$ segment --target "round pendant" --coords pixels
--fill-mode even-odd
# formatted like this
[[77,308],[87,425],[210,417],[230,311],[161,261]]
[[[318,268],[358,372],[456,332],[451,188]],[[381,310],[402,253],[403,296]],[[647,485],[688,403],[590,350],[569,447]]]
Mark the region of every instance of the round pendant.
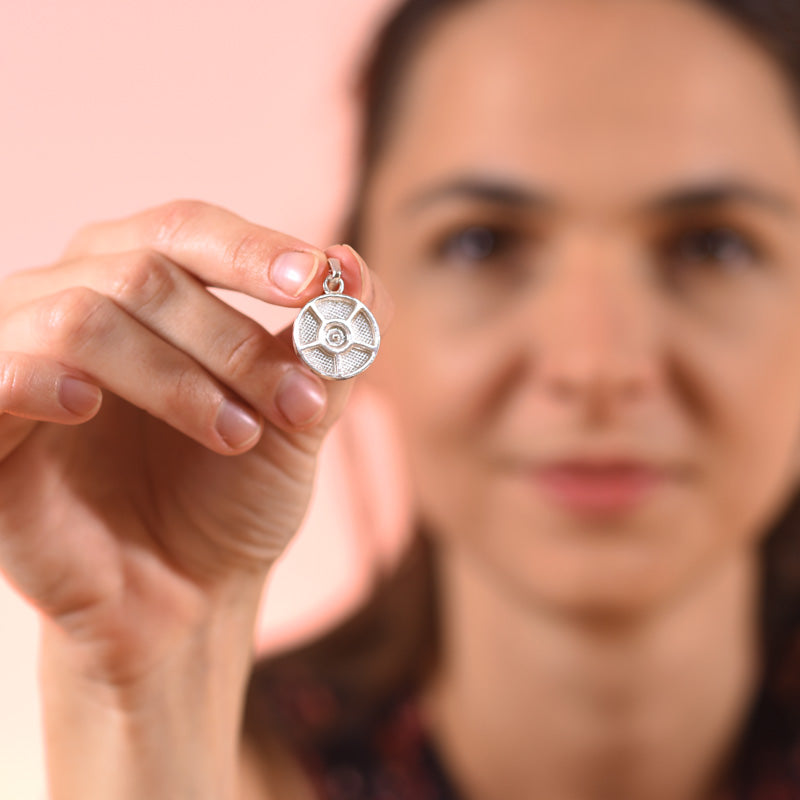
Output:
[[366,306],[356,298],[338,292],[330,292],[315,298],[303,307],[294,321],[293,330],[293,342],[296,353],[315,373],[326,379],[341,380],[353,377],[366,369],[375,359],[380,343],[380,332],[375,318]]

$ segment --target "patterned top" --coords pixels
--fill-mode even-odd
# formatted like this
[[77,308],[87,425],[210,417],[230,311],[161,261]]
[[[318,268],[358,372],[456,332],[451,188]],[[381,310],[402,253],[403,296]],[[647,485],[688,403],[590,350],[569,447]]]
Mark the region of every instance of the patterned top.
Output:
[[[424,723],[415,696],[436,662],[440,637],[433,548],[430,537],[419,535],[398,567],[355,616],[327,635],[293,651],[268,658],[255,665],[248,690],[244,730],[255,742],[279,739],[299,758],[316,790],[317,800],[465,800]],[[769,537],[764,550],[761,610],[761,657],[764,672],[714,800],[800,800],[800,540],[800,492],[785,520]]]
[[[330,688],[296,673],[273,684],[270,699],[271,711],[310,779],[319,800],[463,800],[426,731],[412,693],[396,698],[369,726],[338,735],[326,744],[320,744],[314,732],[327,729],[341,715],[340,701]],[[714,800],[800,800],[800,741],[785,742],[781,722],[763,692],[756,698],[727,782]]]

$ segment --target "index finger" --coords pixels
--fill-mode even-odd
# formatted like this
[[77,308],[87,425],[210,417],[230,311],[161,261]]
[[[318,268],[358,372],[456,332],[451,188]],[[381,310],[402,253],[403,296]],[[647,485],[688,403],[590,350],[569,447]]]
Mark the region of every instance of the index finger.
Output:
[[[150,250],[160,253],[192,274],[206,285],[242,292],[267,302],[284,306],[299,306],[318,293],[327,271],[327,259],[324,251],[297,238],[253,223],[219,206],[192,200],[179,200],[144,211],[124,219],[95,223],[81,229],[63,255],[68,259],[91,255],[140,250]],[[360,274],[345,275],[348,285],[361,290]]]

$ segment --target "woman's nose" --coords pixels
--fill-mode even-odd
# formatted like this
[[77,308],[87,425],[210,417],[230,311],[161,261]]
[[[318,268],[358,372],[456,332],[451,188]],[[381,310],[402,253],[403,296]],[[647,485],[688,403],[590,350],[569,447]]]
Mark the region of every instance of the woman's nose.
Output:
[[583,247],[576,247],[554,264],[550,278],[542,288],[538,303],[536,333],[531,338],[539,381],[555,399],[599,403],[627,402],[644,396],[654,388],[659,375],[659,312],[644,275],[631,256],[614,247],[592,246],[588,243]]

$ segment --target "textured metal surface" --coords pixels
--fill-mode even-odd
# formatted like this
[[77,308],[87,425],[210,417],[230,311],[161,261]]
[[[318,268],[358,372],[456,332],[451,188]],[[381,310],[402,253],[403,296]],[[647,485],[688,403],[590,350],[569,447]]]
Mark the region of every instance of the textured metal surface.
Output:
[[375,359],[380,343],[380,334],[376,320],[367,307],[357,299],[340,293],[330,292],[315,298],[303,307],[295,320],[293,328],[293,339],[295,350],[300,358],[316,373],[326,379],[341,380],[353,377],[366,369]]

